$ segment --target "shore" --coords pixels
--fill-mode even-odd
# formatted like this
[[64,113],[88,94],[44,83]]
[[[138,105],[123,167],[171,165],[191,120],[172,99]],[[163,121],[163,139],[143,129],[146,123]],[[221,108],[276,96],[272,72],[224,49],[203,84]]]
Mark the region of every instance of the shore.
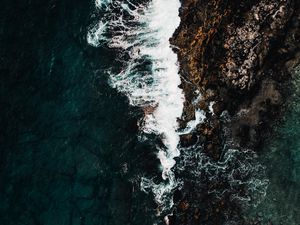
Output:
[[[184,171],[177,171],[178,175],[186,179],[184,187],[175,193],[174,199],[177,204],[174,210],[174,214],[170,219],[170,224],[234,224],[255,224],[247,219],[243,213],[248,206],[256,204],[264,197],[268,182],[264,175],[264,165],[257,164],[256,158],[260,151],[266,137],[272,134],[273,127],[280,123],[281,117],[285,111],[285,103],[293,91],[290,85],[293,69],[299,64],[300,56],[300,4],[295,1],[284,0],[278,1],[273,0],[255,1],[224,1],[220,0],[206,1],[183,0],[180,10],[181,23],[170,40],[178,56],[182,86],[185,96],[184,113],[179,122],[183,129],[189,121],[195,119],[195,111],[202,110],[206,116],[205,121],[197,126],[196,131],[191,134],[181,136],[181,146],[185,148],[193,148],[194,156],[189,153],[189,159],[198,160],[197,154],[205,158],[210,165],[217,165],[210,170],[202,168],[195,180],[189,181],[188,172]],[[226,169],[220,172],[214,172],[220,168],[226,161]],[[197,164],[189,170],[199,170],[199,163]],[[259,180],[258,185],[250,187],[254,180]],[[241,169],[244,165],[245,169],[243,174]]]

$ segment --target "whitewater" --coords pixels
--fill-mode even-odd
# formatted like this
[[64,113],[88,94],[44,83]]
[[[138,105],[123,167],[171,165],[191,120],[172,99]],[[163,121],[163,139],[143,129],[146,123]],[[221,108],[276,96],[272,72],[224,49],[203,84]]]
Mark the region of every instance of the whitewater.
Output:
[[[199,109],[195,110],[195,119],[188,122],[185,128],[180,130],[177,120],[183,115],[184,95],[179,86],[181,82],[177,62],[177,55],[172,51],[169,41],[180,22],[178,12],[180,5],[179,0],[153,0],[149,2],[142,1],[138,3],[126,0],[122,1],[97,0],[95,5],[101,14],[97,23],[90,27],[87,36],[88,43],[93,47],[105,46],[118,52],[115,62],[116,66],[107,70],[110,85],[121,93],[127,96],[131,105],[139,107],[144,110],[144,116],[139,123],[141,134],[140,139],[147,138],[147,134],[153,134],[161,138],[164,146],[157,146],[157,155],[160,161],[162,174],[160,183],[155,177],[141,177],[140,184],[142,190],[148,193],[152,192],[158,205],[158,214],[168,211],[173,205],[172,193],[183,186],[183,178],[175,177],[174,171],[183,171],[187,168],[196,186],[202,184],[201,177],[207,177],[211,180],[219,180],[219,182],[226,182],[230,184],[229,190],[210,190],[218,198],[227,192],[232,192],[231,198],[246,205],[256,199],[259,203],[267,191],[268,182],[264,174],[264,167],[256,162],[257,155],[250,149],[231,149],[230,138],[224,147],[220,161],[213,161],[202,152],[201,146],[193,146],[183,151],[179,148],[180,135],[188,134],[194,131],[198,124],[202,123],[206,120],[205,112]],[[242,186],[245,190],[245,195],[235,194]],[[194,106],[202,98],[199,92],[197,97],[193,101]],[[212,106],[214,102],[209,105],[210,113],[213,114]],[[223,120],[229,120],[225,112]],[[239,173],[241,177],[231,176]],[[175,161],[180,155],[180,160]]]
[[180,22],[178,12],[180,5],[179,0],[153,0],[145,3],[135,3],[132,1],[103,1],[97,0],[95,4],[98,10],[102,12],[102,16],[98,22],[88,30],[87,40],[90,45],[97,47],[101,45],[106,45],[110,48],[119,50],[119,54],[115,61],[122,65],[121,71],[108,70],[111,86],[127,96],[131,105],[141,107],[145,112],[144,119],[139,123],[142,133],[159,135],[162,139],[164,147],[158,147],[157,154],[161,164],[163,182],[155,183],[152,178],[141,177],[141,189],[147,192],[151,191],[154,195],[155,199],[161,210],[170,209],[173,204],[171,193],[182,184],[176,179],[173,170],[176,163],[175,158],[180,155],[180,151],[178,147],[179,141],[178,123],[177,119],[181,117],[183,110],[184,96],[182,90],[178,87],[181,82],[180,77],[178,73],[177,56],[172,50],[170,46],[169,39],[173,34]]

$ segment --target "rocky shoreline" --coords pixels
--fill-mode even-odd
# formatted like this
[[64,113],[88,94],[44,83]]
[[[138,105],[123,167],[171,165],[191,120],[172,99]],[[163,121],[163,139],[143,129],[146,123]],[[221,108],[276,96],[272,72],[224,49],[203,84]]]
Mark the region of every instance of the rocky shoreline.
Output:
[[[218,0],[182,0],[180,11],[181,23],[170,40],[174,50],[178,55],[182,83],[181,87],[185,94],[184,114],[180,120],[180,125],[183,129],[189,121],[195,119],[195,110],[202,110],[206,115],[205,122],[199,125],[194,133],[181,136],[181,146],[193,149],[206,157],[210,164],[220,165],[231,160],[234,170],[215,172],[212,180],[202,172],[201,183],[186,178],[184,187],[174,193],[175,206],[173,215],[169,219],[169,224],[262,224],[258,221],[251,221],[243,215],[244,205],[234,200],[233,196],[240,196],[251,199],[250,204],[256,195],[255,191],[250,193],[247,185],[251,175],[260,173],[261,167],[255,164],[255,154],[259,154],[261,145],[268,134],[272,131],[272,127],[280,118],[291,92],[289,84],[292,71],[300,62],[300,2],[289,0],[234,1]],[[226,177],[228,172],[237,176],[241,184],[234,186]],[[252,169],[246,171],[247,177],[235,172],[240,168],[249,164],[253,165]],[[233,159],[226,157],[229,149],[234,149],[238,152]],[[188,177],[187,173],[181,171],[181,177]],[[217,195],[211,190],[218,190],[222,195]],[[276,221],[270,221],[269,224],[276,224]],[[238,161],[240,165],[234,165]]]

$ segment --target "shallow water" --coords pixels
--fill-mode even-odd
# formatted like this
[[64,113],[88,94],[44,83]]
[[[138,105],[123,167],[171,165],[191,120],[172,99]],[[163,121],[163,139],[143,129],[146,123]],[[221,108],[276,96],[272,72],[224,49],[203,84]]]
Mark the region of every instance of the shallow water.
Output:
[[272,221],[274,225],[285,224],[292,225],[296,225],[300,224],[300,119],[300,68],[299,66],[292,78],[292,84],[291,88],[292,96],[287,101],[287,111],[284,116],[284,119],[275,130],[274,134],[266,141],[265,146],[260,157],[262,164],[266,165],[268,178],[270,182],[267,190],[267,194],[263,202],[256,208],[252,209],[251,214],[257,215],[264,221]]

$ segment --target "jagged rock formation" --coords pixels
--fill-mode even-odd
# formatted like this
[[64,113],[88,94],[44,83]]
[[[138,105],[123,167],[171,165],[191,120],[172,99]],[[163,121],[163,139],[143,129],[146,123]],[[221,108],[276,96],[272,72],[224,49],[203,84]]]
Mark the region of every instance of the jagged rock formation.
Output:
[[271,1],[262,1],[257,5],[253,6],[251,10],[245,14],[246,20],[242,26],[236,27],[234,23],[228,25],[224,48],[226,49],[225,64],[223,68],[222,73],[226,79],[238,88],[242,89],[249,88],[255,84],[256,77],[260,75],[261,71],[257,71],[257,69],[262,67],[266,57],[270,49],[272,38],[276,39],[279,33],[285,26],[293,10],[291,6],[291,2],[286,0],[280,1],[275,0]]
[[[229,148],[258,150],[265,132],[272,124],[272,120],[279,117],[287,92],[291,68],[299,63],[300,49],[300,2],[289,0],[256,0],[252,1],[200,0],[182,0],[182,5],[180,11],[181,23],[170,41],[178,55],[182,85],[186,99],[183,116],[180,121],[182,127],[195,117],[195,110],[200,109],[206,112],[207,120],[198,126],[195,133],[181,136],[181,144],[186,147],[201,143],[201,151],[214,162],[218,163],[224,155],[224,146],[225,142]],[[170,220],[170,224],[232,224],[227,221],[239,221],[234,224],[252,224],[243,217],[241,206],[232,200],[232,192],[223,191],[231,185],[229,181],[215,180],[210,180],[204,177],[202,185],[198,186],[192,181],[186,181],[182,191],[175,194],[177,204],[174,215]],[[225,193],[222,197],[215,198],[211,193],[212,188]],[[245,185],[232,190],[246,196]],[[200,92],[202,98],[197,98]],[[225,120],[223,116],[230,118]]]

